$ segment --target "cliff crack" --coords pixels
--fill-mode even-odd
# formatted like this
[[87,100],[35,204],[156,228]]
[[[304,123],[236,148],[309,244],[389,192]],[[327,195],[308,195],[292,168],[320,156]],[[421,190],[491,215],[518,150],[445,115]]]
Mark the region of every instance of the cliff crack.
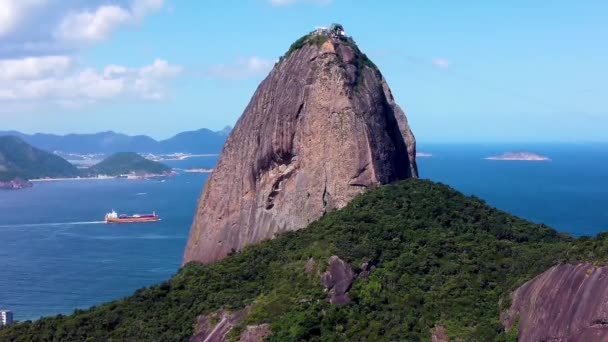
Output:
[[271,210],[274,206],[274,200],[281,190],[280,188],[282,183],[289,178],[290,178],[296,169],[297,168],[292,165],[277,177],[271,188],[271,190],[267,198],[266,205],[266,210]]
[[327,197],[328,193],[327,192],[327,172],[325,163],[323,167],[324,169],[324,187],[322,196],[323,206],[323,213],[324,215],[327,211],[327,206],[328,202]]

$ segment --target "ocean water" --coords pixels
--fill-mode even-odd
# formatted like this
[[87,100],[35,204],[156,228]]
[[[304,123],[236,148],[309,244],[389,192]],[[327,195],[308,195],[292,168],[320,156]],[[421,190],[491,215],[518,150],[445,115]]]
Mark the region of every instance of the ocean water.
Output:
[[[546,224],[558,230],[575,236],[594,235],[603,230],[608,230],[608,144],[546,145],[420,145],[419,151],[430,152],[433,156],[429,158],[418,158],[419,169],[421,178],[427,178],[447,184],[467,194],[475,195],[485,200],[488,204],[534,222]],[[511,161],[485,160],[484,157],[520,150],[532,151],[551,158],[551,161]]]
[[[137,289],[169,278],[178,269],[199,194],[206,179],[207,174],[182,174],[164,181],[96,180],[37,183],[32,189],[0,192],[0,307],[13,310],[18,321],[60,313],[71,313],[76,308],[84,308],[129,295]],[[432,157],[418,159],[421,176],[447,184],[463,192],[481,197],[491,205],[536,222],[543,222],[559,230],[576,235],[591,235],[608,228],[608,145],[540,145],[530,146],[498,145],[419,145],[419,151],[431,153]],[[163,220],[156,223],[127,225],[108,225],[100,223],[105,213],[112,209],[127,213],[157,211]],[[523,148],[549,156],[552,162],[488,161],[483,157]],[[212,167],[216,161],[215,157],[166,162],[175,168]]]
[[[71,313],[76,308],[85,308],[129,295],[135,290],[167,279],[176,272],[179,266],[197,201],[208,174],[184,173],[164,181],[152,180],[91,180],[40,182],[30,189],[0,192],[0,307],[14,310],[15,319],[22,320],[61,313]],[[108,225],[101,223],[105,213],[113,209],[125,213],[142,213],[155,211],[162,217],[160,222],[123,225]],[[216,157],[166,162],[175,168],[213,167]]]

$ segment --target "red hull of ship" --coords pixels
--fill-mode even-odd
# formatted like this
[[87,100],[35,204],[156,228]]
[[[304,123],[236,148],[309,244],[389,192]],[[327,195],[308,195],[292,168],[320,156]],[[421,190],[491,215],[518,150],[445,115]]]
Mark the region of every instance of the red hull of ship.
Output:
[[161,219],[157,216],[152,216],[154,217],[144,217],[134,218],[135,217],[128,218],[110,218],[106,219],[106,223],[134,223],[151,222],[155,222],[160,220]]

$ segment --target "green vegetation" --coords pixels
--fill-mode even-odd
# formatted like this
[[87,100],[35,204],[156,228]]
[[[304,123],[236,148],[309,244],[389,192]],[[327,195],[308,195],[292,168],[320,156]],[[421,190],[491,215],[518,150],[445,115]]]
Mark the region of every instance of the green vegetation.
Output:
[[285,57],[286,57],[290,56],[293,52],[303,47],[306,43],[310,36],[310,34],[306,34],[298,39],[293,43],[291,45],[287,52],[286,51]]
[[99,163],[91,167],[87,172],[93,175],[99,174],[104,175],[116,176],[133,173],[146,174],[162,174],[171,171],[171,168],[161,163],[149,160],[136,153],[130,152],[119,152],[108,157]]
[[351,48],[352,48],[355,53],[357,57],[357,65],[359,70],[361,70],[365,67],[369,67],[373,70],[377,72],[379,72],[378,68],[373,61],[370,60],[366,54],[361,51],[355,41],[351,38],[347,38],[347,42]]
[[48,177],[74,177],[80,173],[77,168],[62,158],[51,153],[36,148],[28,144],[22,140],[13,136],[2,136],[0,139],[0,181],[9,181],[18,178],[26,180],[30,179]]
[[[344,209],[329,214],[306,228],[248,248],[212,265],[189,264],[168,281],[136,292],[132,296],[70,315],[44,318],[34,322],[25,322],[0,331],[1,341],[186,341],[191,336],[196,315],[213,313],[221,308],[231,310],[251,306],[245,324],[271,323],[273,332],[270,341],[381,341],[429,341],[431,327],[442,324],[451,338],[459,337],[467,341],[511,341],[515,334],[505,332],[499,321],[499,314],[507,305],[510,291],[535,275],[557,263],[583,260],[608,261],[608,234],[602,234],[595,238],[576,239],[560,234],[546,226],[531,223],[490,207],[477,198],[466,196],[444,185],[422,180],[407,180],[370,191],[356,199]],[[350,290],[351,303],[343,306],[330,306],[319,280],[330,255],[337,255],[357,269],[362,262],[370,261],[377,267],[368,278],[357,279]],[[304,265],[311,256],[318,264],[311,274],[304,273]]]
[[318,46],[322,45],[329,40],[329,37],[325,35],[316,35],[308,34],[303,36],[294,42],[290,47],[285,56],[286,57],[290,56],[293,52],[301,48],[307,44],[312,44]]

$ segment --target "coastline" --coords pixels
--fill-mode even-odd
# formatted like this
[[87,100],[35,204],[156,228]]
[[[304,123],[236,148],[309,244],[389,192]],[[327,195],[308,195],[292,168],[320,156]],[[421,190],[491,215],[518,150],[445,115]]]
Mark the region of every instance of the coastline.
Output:
[[218,154],[188,154],[180,155],[182,154],[170,155],[163,155],[159,156],[151,154],[152,155],[148,155],[150,160],[157,161],[176,161],[185,160],[190,158],[201,157],[216,157],[220,155]]
[[60,181],[68,181],[89,180],[102,180],[119,179],[121,179],[117,177],[75,177],[71,178],[47,178],[31,179],[28,181],[33,182],[41,182]]
[[107,176],[85,177],[59,178],[48,178],[30,179],[29,182],[39,182],[62,181],[70,181],[93,180],[114,180],[118,179],[125,180],[144,180],[154,178],[167,177],[176,176],[172,173],[170,174],[150,174],[138,176],[131,175],[119,176]]

